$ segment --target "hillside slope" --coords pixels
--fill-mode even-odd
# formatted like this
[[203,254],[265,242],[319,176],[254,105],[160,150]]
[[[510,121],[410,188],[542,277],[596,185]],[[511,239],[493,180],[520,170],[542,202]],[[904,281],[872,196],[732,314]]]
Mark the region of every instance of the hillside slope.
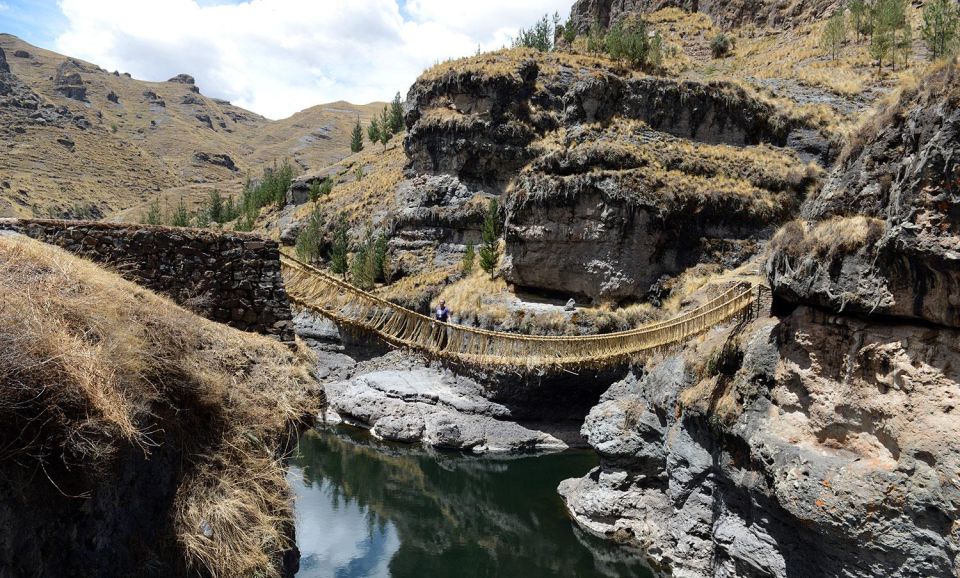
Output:
[[291,441],[291,428],[314,415],[322,402],[305,351],[294,352],[270,338],[241,332],[200,318],[157,295],[62,250],[23,237],[0,235],[0,432],[0,523],[9,530],[0,536],[0,576],[288,576],[296,560],[291,555],[292,512],[280,457]]
[[13,36],[0,33],[0,53],[6,65],[0,69],[0,129],[8,148],[0,158],[0,216],[103,217],[139,205],[165,191],[188,197],[205,194],[212,184],[234,191],[249,174],[258,174],[264,166],[287,159],[303,171],[324,167],[349,154],[349,133],[358,117],[365,122],[383,107],[382,103],[359,106],[341,102],[313,107],[276,122],[221,100],[205,96],[189,75],[181,74],[165,82],[142,82],[118,71],[110,72],[92,64],[34,47]]

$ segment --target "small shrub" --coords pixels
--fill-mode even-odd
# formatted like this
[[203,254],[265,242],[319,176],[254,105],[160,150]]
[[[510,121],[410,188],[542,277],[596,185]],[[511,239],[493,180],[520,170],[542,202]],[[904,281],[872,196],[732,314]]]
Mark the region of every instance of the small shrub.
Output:
[[309,190],[309,197],[311,201],[317,201],[320,197],[328,195],[332,192],[333,186],[333,179],[329,176],[321,181],[315,181],[311,183]]
[[710,47],[713,57],[717,59],[728,56],[732,52],[733,46],[733,39],[725,33],[721,32],[711,40]]

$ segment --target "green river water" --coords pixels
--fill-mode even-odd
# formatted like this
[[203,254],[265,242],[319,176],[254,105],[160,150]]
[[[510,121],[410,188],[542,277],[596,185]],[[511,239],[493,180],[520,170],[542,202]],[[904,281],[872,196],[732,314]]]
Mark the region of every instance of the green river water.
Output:
[[555,489],[561,480],[586,474],[598,461],[589,451],[506,458],[484,458],[435,452],[380,442],[360,431],[349,428],[310,432],[302,437],[288,476],[296,495],[296,538],[302,555],[298,578],[423,577],[530,577],[651,577],[639,552],[583,533],[569,518]]

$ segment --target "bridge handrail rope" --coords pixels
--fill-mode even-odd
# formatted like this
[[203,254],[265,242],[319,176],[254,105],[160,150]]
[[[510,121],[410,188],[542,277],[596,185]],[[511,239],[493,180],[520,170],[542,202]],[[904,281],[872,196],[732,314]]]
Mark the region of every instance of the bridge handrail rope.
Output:
[[537,336],[493,331],[441,322],[364,291],[292,256],[286,252],[281,252],[281,262],[287,273],[287,292],[292,302],[345,324],[373,332],[395,345],[420,349],[430,354],[487,365],[522,366],[596,364],[666,347],[686,340],[751,309],[758,299],[761,286],[741,282],[699,308],[672,319],[621,332],[582,336]]

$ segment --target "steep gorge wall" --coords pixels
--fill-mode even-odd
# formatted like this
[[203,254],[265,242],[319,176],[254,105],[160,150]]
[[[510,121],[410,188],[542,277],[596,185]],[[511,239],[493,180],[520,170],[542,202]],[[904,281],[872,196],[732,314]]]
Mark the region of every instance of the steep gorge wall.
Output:
[[764,0],[578,0],[572,7],[570,17],[573,24],[580,33],[586,33],[595,22],[604,28],[628,16],[648,14],[666,8],[678,8],[690,12],[700,12],[709,16],[717,25],[728,28],[752,24],[763,26],[790,27],[804,21],[822,17],[836,4],[835,0],[795,0],[789,3]]
[[117,225],[97,222],[13,219],[1,219],[0,230],[13,231],[62,248],[96,262],[114,267],[120,274],[145,287],[168,296],[180,304],[207,318],[243,330],[271,335],[290,343],[294,338],[291,312],[280,273],[279,250],[276,242],[247,234],[158,227]]

